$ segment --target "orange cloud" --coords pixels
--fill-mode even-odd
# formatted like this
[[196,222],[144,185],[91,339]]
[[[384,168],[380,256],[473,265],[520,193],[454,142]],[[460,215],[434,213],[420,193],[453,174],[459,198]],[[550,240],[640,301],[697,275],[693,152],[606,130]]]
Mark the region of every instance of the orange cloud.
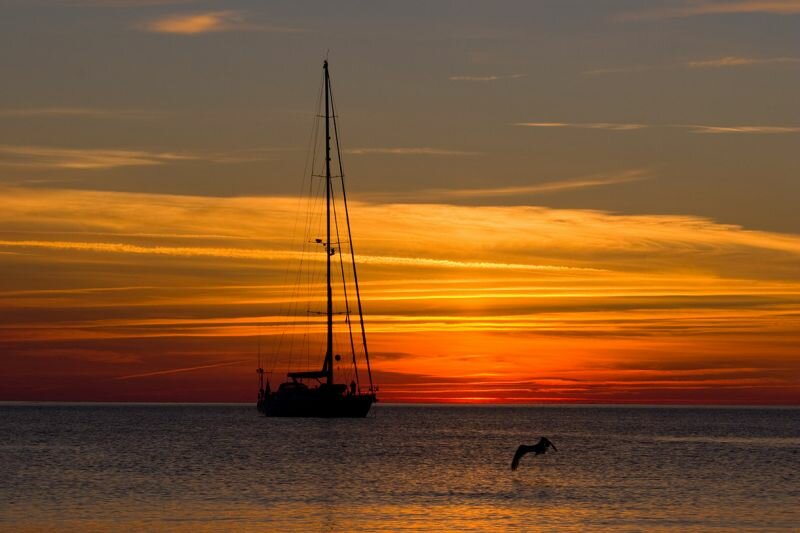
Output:
[[[795,401],[800,374],[795,354],[800,334],[800,236],[751,230],[692,216],[622,215],[587,210],[434,204],[387,204],[353,200],[351,206],[374,369],[385,401],[610,401],[767,402]],[[296,198],[214,198],[87,191],[6,188],[0,201],[0,317],[0,346],[8,361],[0,383],[6,399],[251,399],[253,387],[252,365],[260,336],[262,355],[276,372],[282,372],[289,360],[281,342],[307,346],[311,354],[324,331],[324,320],[306,311],[323,308],[320,281],[299,293],[291,273],[301,256],[308,266],[324,266],[313,242],[319,231],[293,232],[295,218],[306,211]],[[40,376],[45,363],[60,380]],[[292,245],[310,241],[304,254]]]
[[284,33],[294,33],[306,31],[298,28],[282,27],[248,22],[242,12],[233,10],[173,14],[147,21],[140,25],[140,29],[148,32],[181,35],[194,35],[210,33],[233,31],[264,31]]
[[143,27],[148,31],[159,33],[167,33],[188,35],[212,32],[228,31],[237,28],[243,21],[241,14],[235,11],[217,11],[209,12],[171,15],[149,21]]
[[648,127],[648,125],[628,123],[574,123],[552,122],[522,122],[513,124],[516,126],[543,128],[569,128],[590,129],[620,131],[627,131],[643,129]]

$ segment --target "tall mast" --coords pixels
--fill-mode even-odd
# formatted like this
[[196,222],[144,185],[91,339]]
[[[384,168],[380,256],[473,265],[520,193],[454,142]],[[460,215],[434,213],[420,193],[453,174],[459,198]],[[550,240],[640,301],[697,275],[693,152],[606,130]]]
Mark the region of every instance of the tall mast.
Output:
[[326,182],[326,222],[327,288],[327,346],[324,367],[327,373],[326,380],[329,385],[333,384],[333,310],[331,276],[331,258],[334,248],[331,242],[331,189],[330,116],[329,104],[330,100],[330,85],[327,59],[323,65],[324,71],[325,93],[325,126],[326,152],[325,156],[326,170],[325,178]]

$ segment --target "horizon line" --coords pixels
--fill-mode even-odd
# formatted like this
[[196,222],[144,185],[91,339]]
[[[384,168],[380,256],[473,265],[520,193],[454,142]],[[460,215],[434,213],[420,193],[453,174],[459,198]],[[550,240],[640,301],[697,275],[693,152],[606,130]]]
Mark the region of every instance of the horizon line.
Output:
[[[672,400],[661,402],[656,401],[650,402],[621,401],[615,402],[596,402],[589,400],[581,401],[502,402],[467,401],[435,402],[393,401],[379,401],[381,405],[406,407],[410,406],[431,407],[453,406],[462,407],[579,407],[614,408],[622,407],[635,408],[713,408],[800,409],[800,403],[726,403],[704,402],[676,402]],[[136,401],[114,400],[0,400],[0,407],[44,405],[101,406],[207,406],[211,405],[220,406],[243,406],[252,407],[255,403],[233,401],[229,402],[211,401]]]

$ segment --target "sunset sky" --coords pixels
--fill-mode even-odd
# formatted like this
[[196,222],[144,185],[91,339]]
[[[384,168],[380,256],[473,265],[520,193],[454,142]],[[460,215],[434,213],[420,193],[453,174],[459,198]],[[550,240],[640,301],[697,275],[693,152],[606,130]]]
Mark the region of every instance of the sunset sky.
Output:
[[800,0],[603,0],[350,2],[137,0],[0,0],[0,400],[131,401],[255,401],[257,352],[277,362],[273,383],[286,371],[279,347],[295,291],[291,281],[302,244],[307,163],[324,57],[330,60],[373,368],[382,401],[793,404],[800,398]]

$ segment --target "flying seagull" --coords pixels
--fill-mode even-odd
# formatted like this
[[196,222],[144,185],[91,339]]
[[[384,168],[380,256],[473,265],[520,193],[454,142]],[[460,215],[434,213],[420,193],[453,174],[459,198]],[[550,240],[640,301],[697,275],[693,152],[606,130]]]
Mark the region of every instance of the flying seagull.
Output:
[[555,445],[545,437],[541,437],[539,441],[534,445],[530,446],[526,445],[520,445],[516,451],[511,464],[511,469],[516,470],[522,457],[528,453],[533,452],[537,455],[546,453],[549,447],[551,447],[557,452]]

